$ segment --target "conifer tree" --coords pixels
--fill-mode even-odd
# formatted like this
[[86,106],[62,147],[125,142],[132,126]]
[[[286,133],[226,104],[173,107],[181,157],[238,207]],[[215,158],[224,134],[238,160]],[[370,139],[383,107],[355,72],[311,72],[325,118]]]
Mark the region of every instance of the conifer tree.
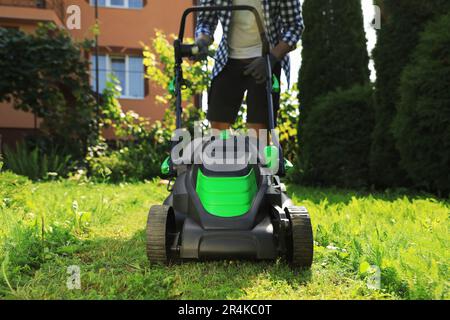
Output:
[[[338,89],[346,90],[358,85],[368,85],[369,79],[367,43],[364,30],[362,9],[360,0],[305,0],[303,6],[303,14],[306,27],[302,40],[302,64],[299,76],[299,95],[300,103],[299,136],[300,150],[299,158],[301,170],[307,174],[309,164],[315,166],[310,160],[315,147],[321,147],[313,145],[317,142],[310,139],[314,134],[305,135],[305,127],[313,128],[315,126],[308,126],[308,116],[315,106],[317,99],[333,92]],[[343,113],[343,117],[349,116]]]
[[371,178],[375,185],[382,187],[389,187],[403,185],[407,185],[406,173],[401,167],[399,154],[395,145],[396,143],[392,131],[392,125],[400,99],[399,88],[402,71],[411,61],[412,53],[416,47],[419,39],[419,35],[424,29],[427,23],[436,16],[450,11],[450,0],[377,0],[377,4],[382,8],[382,21],[381,28],[378,32],[378,40],[373,55],[377,72],[375,115],[375,125],[370,158]]

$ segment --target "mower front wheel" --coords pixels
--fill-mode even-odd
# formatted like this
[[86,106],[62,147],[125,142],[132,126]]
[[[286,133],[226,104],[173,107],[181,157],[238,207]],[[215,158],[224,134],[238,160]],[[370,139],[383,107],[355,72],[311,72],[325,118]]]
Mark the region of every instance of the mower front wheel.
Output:
[[166,264],[175,260],[175,258],[172,252],[172,246],[176,237],[176,230],[175,217],[171,207],[163,205],[156,205],[151,207],[148,216],[146,232],[147,240],[146,250],[148,259],[152,263]]

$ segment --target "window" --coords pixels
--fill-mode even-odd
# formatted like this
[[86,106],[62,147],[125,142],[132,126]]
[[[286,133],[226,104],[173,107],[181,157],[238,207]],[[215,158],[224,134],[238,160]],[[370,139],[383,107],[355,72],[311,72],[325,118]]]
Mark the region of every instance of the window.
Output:
[[[98,6],[104,7],[123,8],[127,8],[138,9],[143,8],[144,2],[143,4],[143,0],[98,0]],[[95,5],[95,0],[90,0],[91,5]]]
[[[118,80],[122,88],[121,97],[126,98],[142,99],[145,95],[144,82],[144,70],[142,57],[134,56],[129,56],[99,55],[99,91],[101,92],[105,89],[107,81],[111,79],[111,76],[115,76]],[[96,82],[95,78],[96,62],[95,56],[91,56],[91,65],[92,85],[94,90],[96,90]]]
[[110,59],[111,69],[111,74],[115,76],[121,84],[122,90],[127,87],[126,74],[126,61],[125,57],[113,57]]

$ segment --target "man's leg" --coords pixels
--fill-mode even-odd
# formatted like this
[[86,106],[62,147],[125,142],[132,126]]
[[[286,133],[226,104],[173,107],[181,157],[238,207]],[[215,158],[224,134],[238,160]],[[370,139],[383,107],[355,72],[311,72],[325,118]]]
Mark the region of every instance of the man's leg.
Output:
[[245,91],[245,78],[243,75],[243,66],[241,61],[230,59],[224,69],[212,81],[208,99],[208,108],[207,117],[213,129],[224,130],[229,129],[232,123],[236,121],[239,109],[242,103]]

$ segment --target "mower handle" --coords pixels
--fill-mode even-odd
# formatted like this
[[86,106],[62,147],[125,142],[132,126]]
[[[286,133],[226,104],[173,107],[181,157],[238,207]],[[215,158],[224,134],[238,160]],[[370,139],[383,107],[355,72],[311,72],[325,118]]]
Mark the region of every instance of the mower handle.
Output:
[[186,21],[189,14],[195,12],[203,12],[226,11],[248,11],[252,12],[255,17],[261,39],[263,49],[262,52],[264,56],[270,53],[270,46],[267,35],[265,31],[263,23],[260,16],[258,12],[254,7],[246,5],[240,5],[236,6],[196,6],[188,8],[185,10],[182,16],[179,33],[178,39],[181,44],[184,38]]

